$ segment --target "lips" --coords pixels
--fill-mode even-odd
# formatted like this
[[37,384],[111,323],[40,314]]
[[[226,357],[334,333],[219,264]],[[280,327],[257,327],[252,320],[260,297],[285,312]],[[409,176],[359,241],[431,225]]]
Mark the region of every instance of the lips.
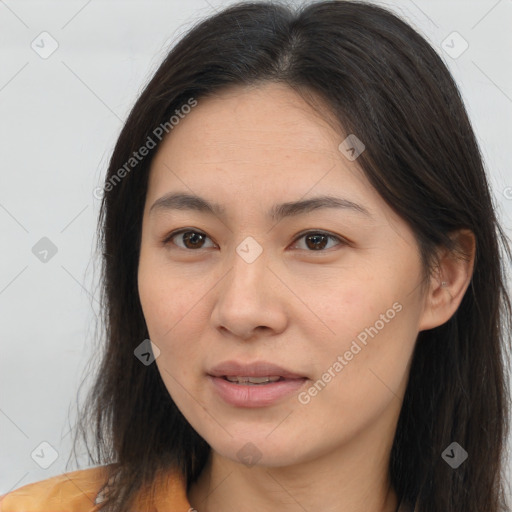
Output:
[[298,394],[307,384],[308,380],[305,378],[281,379],[275,382],[271,382],[264,384],[245,384],[233,383],[223,377],[215,377],[208,374],[207,378],[215,395],[220,398],[223,402],[238,408],[250,408],[265,407],[280,403],[286,399],[291,399],[292,396]]
[[279,377],[282,379],[303,379],[307,377],[298,374],[266,361],[259,361],[247,364],[235,361],[225,361],[213,367],[208,373],[210,375],[214,377],[242,377],[240,378],[248,377],[263,378],[268,377],[272,378]]
[[308,378],[271,363],[263,361],[246,364],[235,361],[227,361],[213,367],[208,373],[208,379],[216,395],[229,405],[240,408],[246,408],[267,407],[286,399],[297,393],[306,385]]

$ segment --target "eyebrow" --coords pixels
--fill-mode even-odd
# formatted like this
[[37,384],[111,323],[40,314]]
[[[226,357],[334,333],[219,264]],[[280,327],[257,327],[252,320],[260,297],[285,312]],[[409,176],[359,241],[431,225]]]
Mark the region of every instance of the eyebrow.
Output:
[[[283,203],[274,205],[266,216],[273,221],[277,222],[284,218],[308,213],[314,210],[328,208],[347,209],[364,215],[373,219],[373,217],[366,208],[361,205],[347,199],[327,195],[323,195],[309,199]],[[160,198],[154,202],[149,211],[150,215],[158,211],[179,210],[197,211],[220,217],[226,216],[226,209],[217,203],[211,202],[199,196],[186,193],[170,193]]]

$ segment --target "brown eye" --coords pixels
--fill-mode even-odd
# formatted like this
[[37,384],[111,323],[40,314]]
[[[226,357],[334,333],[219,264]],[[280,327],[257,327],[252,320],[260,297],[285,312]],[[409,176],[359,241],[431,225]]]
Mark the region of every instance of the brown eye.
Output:
[[329,242],[329,240],[334,240],[340,243],[337,245],[344,245],[347,243],[339,237],[327,233],[310,231],[311,232],[304,233],[296,239],[296,247],[298,240],[305,239],[305,250],[314,251],[322,251],[326,246]]
[[180,240],[183,245],[178,244],[180,243],[171,242],[183,249],[189,250],[200,249],[204,248],[204,241],[210,238],[202,232],[191,230],[181,230],[181,231],[173,233],[163,241],[165,246],[174,239]]
[[[206,234],[199,231],[188,229],[183,229],[179,231],[172,233],[163,240],[163,246],[172,243],[182,249],[187,250],[196,250],[205,248],[205,240],[211,240]],[[347,245],[347,242],[339,237],[328,233],[312,231],[304,233],[295,239],[295,245],[292,247],[297,247],[299,240],[304,239],[305,243],[305,247],[299,247],[299,249],[303,249],[310,252],[321,252],[332,247],[327,247],[330,241],[337,241],[339,245]]]
[[306,244],[308,248],[316,250],[321,249],[323,249],[327,243],[328,239],[329,238],[325,235],[321,234],[315,234],[311,235],[307,235],[305,239],[306,240]]

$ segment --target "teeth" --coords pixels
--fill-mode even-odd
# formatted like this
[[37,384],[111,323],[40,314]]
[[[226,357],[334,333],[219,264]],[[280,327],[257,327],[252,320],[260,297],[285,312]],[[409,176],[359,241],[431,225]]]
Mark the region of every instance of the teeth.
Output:
[[277,376],[253,377],[239,376],[226,376],[226,379],[231,382],[234,382],[240,384],[265,384],[270,382],[274,382],[278,381],[281,377]]

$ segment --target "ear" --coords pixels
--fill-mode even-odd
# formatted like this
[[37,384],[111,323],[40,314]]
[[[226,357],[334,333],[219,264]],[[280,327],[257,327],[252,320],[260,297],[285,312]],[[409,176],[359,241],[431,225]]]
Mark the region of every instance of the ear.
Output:
[[456,242],[456,249],[451,251],[444,247],[438,255],[438,267],[431,277],[429,289],[426,293],[423,312],[420,318],[419,331],[435,328],[447,322],[457,310],[471,281],[474,267],[476,244],[473,232],[466,229],[454,232],[450,237]]

